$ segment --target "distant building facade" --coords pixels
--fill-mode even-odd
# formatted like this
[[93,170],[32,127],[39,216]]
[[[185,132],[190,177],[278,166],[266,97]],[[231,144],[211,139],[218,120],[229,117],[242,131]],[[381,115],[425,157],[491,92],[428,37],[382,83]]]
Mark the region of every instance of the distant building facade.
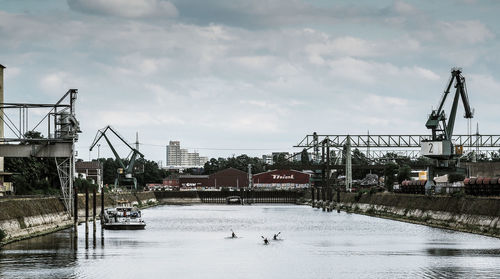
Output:
[[178,141],[170,141],[168,146],[167,147],[167,153],[166,162],[167,166],[170,165],[176,166],[177,165],[181,165],[181,157],[180,142]]
[[84,178],[92,180],[94,184],[98,185],[101,189],[103,185],[103,165],[98,161],[78,161],[75,163],[75,167],[77,175],[79,174],[83,175]]
[[311,175],[310,173],[293,170],[273,170],[271,171],[265,172],[253,175],[252,179],[253,187],[258,188],[286,189],[306,188],[310,187],[311,183]]
[[206,157],[199,156],[199,153],[195,152],[191,153],[186,149],[181,149],[180,141],[170,141],[168,147],[167,145],[166,164],[167,168],[191,168],[202,167],[209,159]]
[[210,175],[179,175],[179,186],[183,188],[195,188],[199,189],[204,188],[210,188],[214,189],[229,188],[234,189],[245,188],[249,186],[249,181],[247,172],[232,168],[228,168],[215,173]]

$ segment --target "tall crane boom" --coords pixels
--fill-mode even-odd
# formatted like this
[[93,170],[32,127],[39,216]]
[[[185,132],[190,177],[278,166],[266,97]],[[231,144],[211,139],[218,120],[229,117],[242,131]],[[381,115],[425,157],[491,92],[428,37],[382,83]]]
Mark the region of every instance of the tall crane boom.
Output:
[[[432,111],[426,123],[426,127],[432,131],[432,136],[430,140],[421,142],[421,155],[433,159],[434,165],[429,166],[428,171],[428,175],[425,187],[427,193],[431,193],[434,186],[433,179],[435,174],[465,173],[465,170],[459,167],[459,158],[462,154],[463,150],[463,146],[455,146],[452,140],[459,100],[461,97],[465,112],[464,117],[470,120],[473,116],[473,111],[470,106],[466,86],[465,79],[462,75],[461,69],[454,67],[451,71],[451,77],[443,94],[438,105],[438,109]],[[452,102],[450,114],[448,120],[445,114],[444,107],[447,98],[453,85],[456,89],[455,94]]]
[[[137,156],[144,158],[144,156],[138,149],[133,147],[118,133],[110,126],[106,126],[105,128],[98,130],[93,142],[90,147],[90,152],[103,137],[112,151],[117,161],[120,165],[121,169],[117,169],[117,177],[115,180],[115,187],[117,186],[120,180],[133,181],[135,190],[137,187],[137,181],[135,177],[133,177],[134,171],[134,166],[136,162]],[[110,140],[106,134],[107,131],[110,131],[126,145],[131,151],[130,158],[127,166],[125,163],[119,155],[115,148],[113,146]],[[125,177],[121,177],[122,174]]]
[[[422,144],[422,155],[430,158],[448,160],[460,154],[456,154],[453,144],[451,141],[455,124],[456,116],[459,100],[461,97],[465,112],[464,117],[468,119],[473,118],[473,111],[470,106],[466,86],[465,79],[462,75],[461,69],[457,68],[453,68],[451,72],[451,77],[443,94],[438,105],[438,109],[432,111],[426,123],[426,127],[432,131],[432,139]],[[444,111],[444,106],[453,84],[456,89],[448,120]]]
[[[466,88],[465,79],[462,75],[461,69],[457,68],[453,68],[451,72],[451,77],[438,105],[438,109],[432,111],[426,124],[427,128],[432,130],[432,140],[450,140],[452,136],[456,117],[456,113],[458,105],[458,100],[461,96],[465,112],[464,118],[472,118],[473,114],[469,102]],[[456,90],[448,122],[446,124],[446,116],[443,108],[454,81]]]

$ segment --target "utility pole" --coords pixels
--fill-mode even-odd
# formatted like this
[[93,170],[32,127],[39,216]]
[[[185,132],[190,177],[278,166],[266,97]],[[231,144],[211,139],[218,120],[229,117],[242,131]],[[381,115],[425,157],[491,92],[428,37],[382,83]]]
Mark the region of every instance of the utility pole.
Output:
[[248,185],[250,189],[253,187],[252,174],[252,165],[250,164],[248,164],[248,177],[249,183]]
[[136,132],[136,140],[135,145],[137,150],[139,150],[139,145],[138,132]]
[[[4,66],[0,64],[0,103],[3,104],[4,102],[4,71],[5,67]],[[0,138],[4,139],[4,111],[2,108],[0,111]],[[4,172],[4,157],[0,157],[0,172]],[[4,180],[4,176],[0,176],[0,183],[3,184]]]
[[346,147],[346,175],[345,179],[346,189],[347,192],[351,192],[352,186],[352,166],[351,149],[350,136],[347,136]]

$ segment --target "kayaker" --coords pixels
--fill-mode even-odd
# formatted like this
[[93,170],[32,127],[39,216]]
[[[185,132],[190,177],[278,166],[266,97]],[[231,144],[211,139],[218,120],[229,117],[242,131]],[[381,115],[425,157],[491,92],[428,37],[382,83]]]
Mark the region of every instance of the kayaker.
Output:
[[278,234],[274,234],[273,239],[274,240],[278,240],[278,237],[281,232],[276,233]]
[[268,239],[263,236],[260,236],[263,238],[264,244],[264,245],[268,245],[269,243]]

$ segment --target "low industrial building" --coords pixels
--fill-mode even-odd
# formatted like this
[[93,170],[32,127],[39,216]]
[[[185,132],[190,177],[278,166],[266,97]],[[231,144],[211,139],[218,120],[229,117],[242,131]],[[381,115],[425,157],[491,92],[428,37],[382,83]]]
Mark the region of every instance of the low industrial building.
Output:
[[[196,189],[200,190],[205,189],[210,189],[219,190],[223,188],[235,190],[249,187],[249,178],[248,173],[234,168],[229,168],[210,175],[179,175],[178,180],[178,185],[174,180],[168,182],[172,185],[177,185],[182,189]],[[253,175],[252,179],[253,187],[259,188],[278,189],[292,189],[307,188],[311,186],[311,173],[292,170],[274,170],[265,172]]]
[[249,180],[248,175],[246,172],[233,168],[227,168],[229,169],[222,170],[213,174],[209,175],[209,187],[220,188],[231,188],[235,189],[240,188],[245,188],[249,186]]
[[179,178],[179,186],[182,188],[188,188],[199,189],[205,187],[207,187],[208,183],[208,180],[209,176],[207,175],[180,175]]
[[0,179],[0,196],[12,195],[15,193],[13,184],[10,180],[13,173],[8,172],[0,171],[0,177],[1,175],[2,179]]
[[253,187],[259,188],[280,189],[291,189],[306,188],[310,187],[311,183],[311,174],[309,173],[293,170],[273,170],[253,175],[252,179]]
[[179,175],[179,186],[184,189],[188,188],[195,189],[203,189],[207,188],[216,189],[226,188],[233,189],[245,188],[249,186],[249,180],[248,175],[246,172],[233,168],[229,168],[215,173],[210,175]]
[[75,166],[77,177],[79,177],[78,174],[82,174],[86,179],[88,179],[92,180],[94,184],[98,185],[100,189],[103,187],[103,165],[98,161],[76,161]]

